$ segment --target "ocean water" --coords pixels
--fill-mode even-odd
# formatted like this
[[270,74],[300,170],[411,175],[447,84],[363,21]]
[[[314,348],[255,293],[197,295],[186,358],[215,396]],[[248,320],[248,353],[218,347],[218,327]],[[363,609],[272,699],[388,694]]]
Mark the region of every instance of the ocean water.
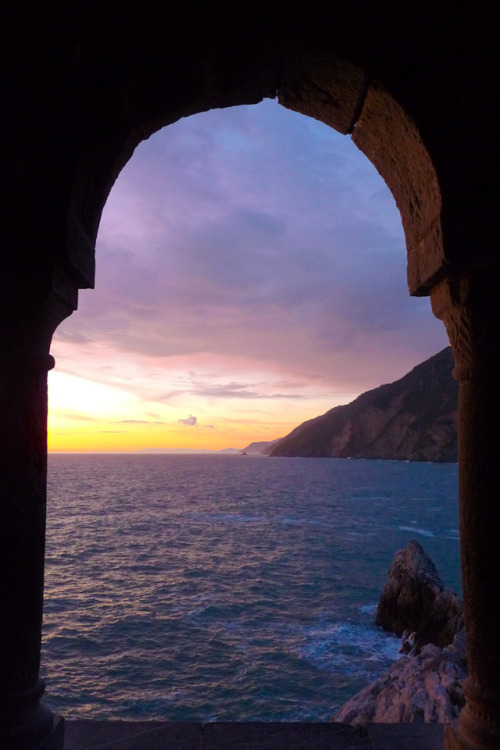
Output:
[[45,609],[41,671],[47,682],[46,703],[69,718],[159,719],[183,721],[328,721],[345,700],[388,668],[398,655],[399,640],[373,626],[376,605],[395,551],[415,537],[431,556],[447,586],[460,590],[456,465],[332,459],[271,459],[230,455],[87,455],[50,455]]

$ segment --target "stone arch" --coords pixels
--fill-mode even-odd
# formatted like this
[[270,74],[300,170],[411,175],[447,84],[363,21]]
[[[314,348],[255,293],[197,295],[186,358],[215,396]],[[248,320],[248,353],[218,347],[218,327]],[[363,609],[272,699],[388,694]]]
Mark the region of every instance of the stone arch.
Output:
[[0,737],[20,748],[43,747],[53,724],[50,712],[40,710],[39,669],[43,564],[46,442],[46,372],[53,364],[47,350],[56,324],[75,309],[77,289],[94,285],[93,250],[100,214],[113,181],[139,141],[178,118],[210,108],[252,103],[278,95],[283,104],[321,119],[352,137],[385,178],[400,208],[408,246],[410,290],[416,294],[431,293],[435,314],[444,320],[452,341],[460,384],[459,419],[459,462],[465,610],[469,679],[465,689],[467,701],[456,733],[448,733],[447,748],[496,750],[500,745],[500,582],[497,574],[500,482],[498,473],[499,375],[498,237],[497,73],[499,65],[498,5],[496,1],[444,3],[375,3],[364,0],[334,2],[262,0],[139,4],[104,0],[100,3],[10,4],[2,29],[5,55],[2,177],[4,185],[2,233],[1,400],[3,446],[0,452],[4,517],[1,633],[3,646]]
[[69,214],[67,259],[70,266],[80,271],[81,286],[93,286],[93,248],[103,207],[113,183],[138,144],[153,133],[183,117],[211,108],[256,103],[267,96],[276,97],[281,105],[321,121],[345,135],[351,135],[354,142],[378,170],[393,194],[400,213],[406,240],[408,259],[408,284],[411,294],[428,294],[430,289],[445,273],[446,263],[441,230],[441,193],[436,171],[415,123],[381,83],[370,79],[360,67],[329,54],[307,53],[299,48],[288,51],[281,61],[279,76],[271,93],[264,86],[258,94],[253,90],[234,91],[229,94],[217,90],[213,83],[204,97],[191,102],[180,112],[171,110],[161,97],[151,103],[148,117],[141,122],[130,123],[128,130],[108,132],[103,142],[102,135],[88,145],[73,185]]
[[441,208],[441,195],[436,172],[416,125],[381,83],[369,79],[361,69],[344,61],[323,55],[309,55],[298,67],[296,57],[286,72],[285,83],[278,93],[279,101],[285,106],[320,120],[344,134],[352,134],[353,141],[375,166],[392,192],[401,215],[408,253],[408,283],[411,294],[423,294],[434,283],[445,263],[440,222]]

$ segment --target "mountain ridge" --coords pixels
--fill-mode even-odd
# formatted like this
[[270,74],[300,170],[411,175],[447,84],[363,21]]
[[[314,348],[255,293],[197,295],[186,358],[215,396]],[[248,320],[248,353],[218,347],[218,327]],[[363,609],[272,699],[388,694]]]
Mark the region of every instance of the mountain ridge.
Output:
[[302,423],[275,445],[268,453],[271,457],[321,457],[366,458],[445,462],[457,462],[457,413],[458,385],[452,378],[453,360],[451,349],[448,347],[417,366],[397,381],[365,392],[348,404],[334,407],[324,414]]

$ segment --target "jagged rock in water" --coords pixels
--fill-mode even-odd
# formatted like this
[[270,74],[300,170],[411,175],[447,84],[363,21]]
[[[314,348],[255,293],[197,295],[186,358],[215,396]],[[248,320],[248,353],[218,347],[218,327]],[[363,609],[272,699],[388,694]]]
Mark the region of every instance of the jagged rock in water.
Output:
[[408,655],[402,657],[382,676],[345,703],[333,720],[359,726],[368,723],[450,722],[456,718],[465,703],[462,684],[467,675],[465,641],[461,601],[445,588],[432,562],[418,542],[412,540],[405,549],[396,553],[389,574],[389,578],[380,598],[377,614],[377,624],[400,635],[407,641],[409,632],[414,645]]
[[462,626],[462,603],[454,593],[445,588],[434,565],[418,542],[411,540],[406,548],[397,552],[389,572],[388,580],[383,590],[378,606],[375,624],[400,636],[407,630],[415,634],[415,643],[418,648],[430,643],[442,648],[452,643],[455,636]]

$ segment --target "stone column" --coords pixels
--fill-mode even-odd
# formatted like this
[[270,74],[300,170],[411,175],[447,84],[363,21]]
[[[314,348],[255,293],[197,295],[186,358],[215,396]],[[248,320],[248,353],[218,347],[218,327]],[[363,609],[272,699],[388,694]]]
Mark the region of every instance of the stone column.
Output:
[[52,293],[45,299],[22,310],[18,304],[2,311],[0,322],[0,652],[0,747],[10,750],[63,750],[63,726],[40,701],[45,686],[39,677],[43,592],[45,532],[47,449],[47,371],[55,364],[49,352],[52,333],[58,323],[72,311]]
[[445,323],[455,358],[454,376],[459,382],[458,430],[460,527],[464,607],[467,647],[468,678],[464,687],[466,703],[456,726],[447,729],[445,744],[446,750],[498,750],[500,746],[500,333],[500,294],[496,269],[470,270],[444,280],[433,289],[431,298],[434,314]]

